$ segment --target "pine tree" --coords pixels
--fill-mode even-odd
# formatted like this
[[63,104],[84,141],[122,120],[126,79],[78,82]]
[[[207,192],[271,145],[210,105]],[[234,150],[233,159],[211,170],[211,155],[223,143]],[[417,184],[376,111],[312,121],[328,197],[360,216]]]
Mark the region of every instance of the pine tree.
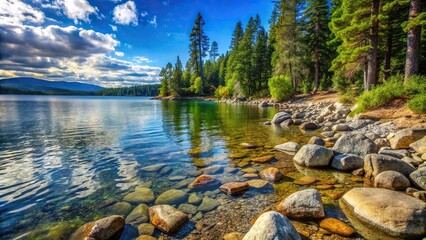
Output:
[[200,13],[198,13],[196,18],[194,22],[194,26],[190,34],[190,46],[189,44],[190,52],[190,63],[192,71],[198,75],[201,79],[201,91],[199,86],[197,86],[198,94],[203,95],[202,87],[203,89],[203,58],[207,56],[207,53],[209,49],[209,38],[205,35],[204,28],[205,22]]
[[405,28],[407,32],[407,51],[406,55],[405,76],[404,80],[406,83],[411,76],[419,73],[420,48],[421,44],[421,26],[425,24],[426,20],[426,12],[421,13],[421,0],[411,0],[409,8],[409,19]]
[[313,92],[318,91],[321,78],[325,78],[331,63],[330,55],[331,57],[333,55],[332,51],[327,43],[331,40],[331,32],[328,26],[330,19],[329,9],[327,0],[309,0],[308,5],[304,12],[304,16],[305,24],[304,22],[308,49],[307,47],[308,54],[314,66],[314,85]]
[[238,21],[234,29],[232,36],[230,48],[231,51],[236,49],[238,45],[242,39],[244,32],[241,21]]
[[183,69],[181,61],[179,57],[180,56],[178,56],[174,67],[172,71],[172,74],[170,78],[170,88],[169,90],[171,95],[174,96],[179,96],[179,88],[181,87],[182,83]]
[[304,45],[301,40],[300,22],[298,20],[300,17],[300,9],[302,5],[300,0],[281,0],[280,5],[280,14],[275,27],[275,49],[273,58],[274,60],[274,75],[285,75],[290,77],[294,89],[296,89],[303,76],[307,74],[305,72],[305,67],[303,63],[303,53]]
[[210,48],[209,54],[210,58],[212,61],[216,61],[216,60],[219,55],[218,43],[215,41],[213,41]]

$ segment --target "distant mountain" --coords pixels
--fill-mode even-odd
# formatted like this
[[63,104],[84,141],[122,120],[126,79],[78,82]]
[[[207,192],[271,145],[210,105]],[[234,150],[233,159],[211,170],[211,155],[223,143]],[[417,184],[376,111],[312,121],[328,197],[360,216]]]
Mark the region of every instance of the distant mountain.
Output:
[[0,87],[13,89],[17,89],[23,91],[33,91],[49,93],[59,93],[82,92],[94,92],[105,88],[95,85],[76,82],[56,81],[49,81],[40,79],[32,78],[10,78],[6,79],[0,80]]

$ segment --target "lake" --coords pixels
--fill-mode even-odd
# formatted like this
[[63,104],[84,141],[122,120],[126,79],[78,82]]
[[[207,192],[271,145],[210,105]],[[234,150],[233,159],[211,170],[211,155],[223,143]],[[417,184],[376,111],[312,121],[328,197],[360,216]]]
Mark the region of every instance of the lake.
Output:
[[[273,185],[269,191],[251,191],[239,198],[231,198],[217,191],[199,194],[211,194],[212,198],[223,199],[222,209],[228,209],[227,203],[234,204],[236,199],[243,202],[262,195],[272,202],[305,187],[293,185],[292,180],[307,175],[340,181],[342,190],[358,185],[347,180],[351,174],[295,168],[290,155],[273,151],[273,146],[292,140],[303,144],[319,132],[302,133],[297,127],[283,129],[277,126],[266,126],[261,123],[271,119],[278,109],[272,108],[261,108],[244,104],[233,104],[199,101],[161,101],[135,97],[50,96],[32,96],[0,95],[0,238],[9,239],[20,236],[24,238],[61,239],[85,222],[127,210],[113,207],[138,186],[149,186],[157,196],[167,190],[175,188],[181,182],[190,179],[199,170],[211,165],[224,167],[214,176],[223,182],[244,180],[244,169],[250,168],[259,171],[270,165],[276,165],[286,174],[287,180]],[[273,153],[279,162],[264,164],[250,164],[249,158]],[[328,215],[344,219],[335,201],[330,199],[326,206]],[[156,164],[167,164],[160,172],[146,172],[142,168]],[[247,206],[252,217],[263,210],[263,205]],[[126,229],[122,239],[131,239],[134,235],[134,229]],[[256,145],[256,149],[246,149],[239,145],[244,142]],[[179,238],[187,236],[191,229],[183,229]],[[205,219],[212,216],[204,213]],[[133,209],[138,204],[131,203]]]

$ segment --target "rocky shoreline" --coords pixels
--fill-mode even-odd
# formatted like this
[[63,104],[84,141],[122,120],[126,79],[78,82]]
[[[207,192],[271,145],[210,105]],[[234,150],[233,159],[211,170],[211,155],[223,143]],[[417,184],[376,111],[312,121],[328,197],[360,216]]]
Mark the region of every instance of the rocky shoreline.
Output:
[[[72,235],[70,239],[113,239],[121,234],[124,228],[132,227],[138,230],[138,240],[147,239],[222,239],[272,239],[333,238],[359,238],[357,225],[351,222],[345,222],[330,216],[324,202],[324,197],[331,198],[336,201],[351,215],[374,231],[380,231],[392,238],[411,239],[426,237],[426,128],[398,129],[392,122],[382,123],[367,119],[362,119],[358,116],[350,117],[351,106],[338,103],[329,104],[325,103],[318,104],[298,102],[294,103],[272,104],[267,102],[251,101],[260,107],[277,107],[281,110],[270,121],[262,123],[266,126],[273,125],[282,128],[297,126],[302,133],[309,131],[321,131],[320,136],[314,136],[306,143],[286,142],[275,146],[272,155],[264,155],[238,163],[233,167],[224,167],[216,165],[202,167],[199,171],[188,173],[190,178],[173,177],[178,181],[176,189],[169,190],[155,197],[149,184],[143,184],[124,197],[118,209],[122,209],[126,203],[139,204],[135,209],[105,218],[83,225]],[[352,175],[356,183],[349,185],[350,189],[322,194],[327,190],[339,188],[342,183],[332,179],[323,179],[306,175],[290,182],[295,185],[304,186],[305,189],[294,192],[283,199],[277,199],[267,190],[289,178],[283,170],[283,164],[290,164],[280,160],[280,154],[289,155],[295,165],[290,167],[313,169],[332,169],[343,174]],[[158,164],[141,169],[148,172],[159,173],[168,169],[166,165]],[[259,147],[250,143],[241,143],[240,148],[253,149]],[[256,195],[250,194],[254,190],[263,190],[264,194]],[[231,223],[238,217],[244,219],[244,223]],[[215,174],[227,174],[231,177],[217,178]],[[250,205],[263,211],[250,211]],[[229,155],[232,160],[245,157]],[[229,216],[238,212],[238,216]]]

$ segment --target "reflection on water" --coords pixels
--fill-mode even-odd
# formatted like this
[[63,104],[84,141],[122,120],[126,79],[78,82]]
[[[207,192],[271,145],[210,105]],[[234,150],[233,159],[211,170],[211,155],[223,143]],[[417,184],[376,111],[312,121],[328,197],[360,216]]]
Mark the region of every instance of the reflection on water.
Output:
[[[272,149],[274,145],[289,141],[304,143],[315,133],[303,133],[296,127],[285,129],[275,126],[265,126],[261,123],[271,118],[277,111],[273,108],[260,108],[248,105],[193,101],[154,101],[147,98],[44,96],[22,96],[2,95],[0,99],[0,236],[17,236],[50,223],[65,221],[77,224],[111,214],[108,209],[111,204],[121,201],[124,195],[142,183],[153,182],[152,188],[156,196],[168,189],[176,187],[176,183],[168,179],[169,176],[184,176],[202,167],[210,165],[219,165],[231,167],[246,166],[250,157],[268,154],[276,154]],[[290,156],[283,154],[277,155],[281,156],[275,166],[289,174],[289,181],[274,185],[275,193],[284,196],[298,189],[290,180],[306,175],[319,174],[322,179],[333,178],[334,172],[324,173],[295,168]],[[162,175],[141,171],[142,167],[165,162],[170,169]],[[241,180],[242,171],[232,174],[226,172],[218,176],[223,182]],[[243,149],[238,145],[243,142],[250,143],[260,147],[252,150]],[[259,171],[268,165],[252,165]],[[239,159],[231,159],[230,155],[240,155]],[[339,175],[334,178],[346,178]]]

